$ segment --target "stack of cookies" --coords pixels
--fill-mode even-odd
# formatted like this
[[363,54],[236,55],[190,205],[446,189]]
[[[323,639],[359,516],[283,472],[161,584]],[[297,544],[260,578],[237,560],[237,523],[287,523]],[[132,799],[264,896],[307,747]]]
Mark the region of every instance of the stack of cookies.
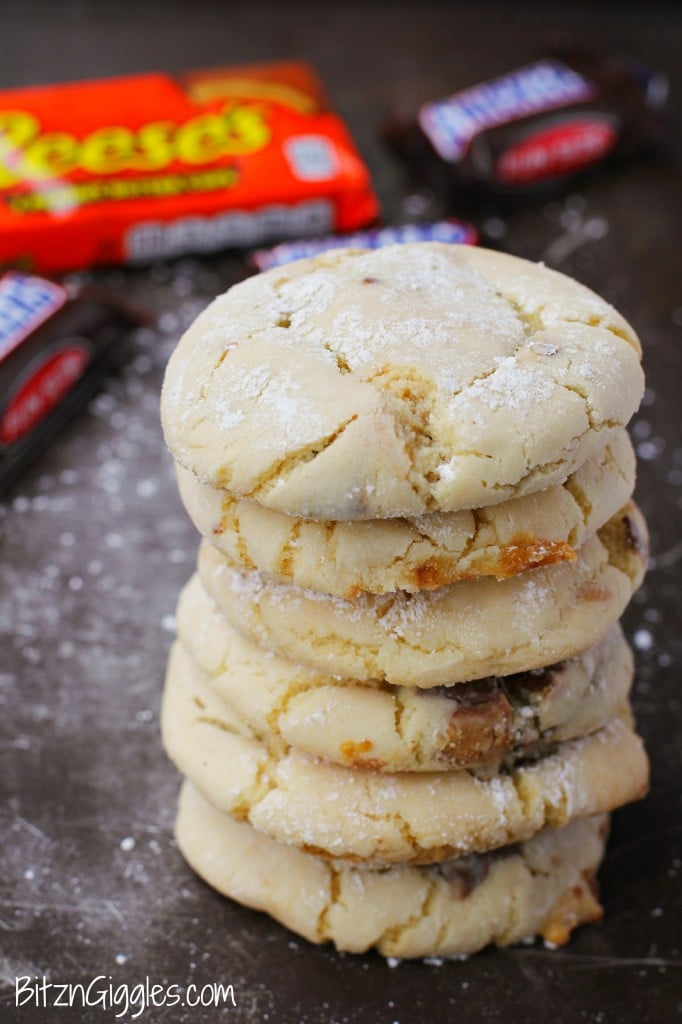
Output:
[[638,338],[616,310],[571,279],[518,258],[466,247],[416,243],[373,251],[340,251],[273,270],[238,285],[211,304],[183,337],[169,364],[162,401],[163,423],[184,504],[203,537],[196,573],[179,599],[177,641],[170,655],[163,711],[164,746],[184,776],[176,838],[189,864],[217,890],[270,914],[310,940],[399,957],[467,954],[491,942],[503,945],[542,935],[548,943],[565,943],[576,924],[600,917],[594,878],[604,850],[610,811],[647,791],[647,762],[628,707],[633,658],[617,622],[646,569],[646,526],[631,499],[636,467],[625,428],[644,391]]

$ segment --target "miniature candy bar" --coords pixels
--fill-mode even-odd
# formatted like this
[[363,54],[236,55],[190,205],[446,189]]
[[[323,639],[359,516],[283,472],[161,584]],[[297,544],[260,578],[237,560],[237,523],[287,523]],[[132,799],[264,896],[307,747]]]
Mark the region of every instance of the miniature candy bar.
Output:
[[667,101],[667,79],[643,64],[615,56],[596,58],[572,52],[560,58],[542,59],[494,79],[422,105],[414,118],[395,117],[386,127],[387,142],[408,163],[415,187],[427,185],[440,194],[465,189],[480,194],[519,196],[567,182],[585,170],[617,154],[634,153],[657,139],[657,113]]
[[87,399],[105,373],[121,361],[125,333],[145,319],[141,313],[115,300],[105,290],[96,288],[68,289],[52,281],[18,272],[8,272],[0,276],[0,493],[4,491],[34,457],[49,443],[56,431]]
[[388,245],[410,242],[438,242],[476,245],[479,237],[473,225],[452,218],[437,222],[411,224],[395,227],[389,227],[344,235],[284,242],[269,249],[256,251],[251,258],[256,267],[262,271],[300,259],[312,257],[331,249],[352,248],[376,249]]

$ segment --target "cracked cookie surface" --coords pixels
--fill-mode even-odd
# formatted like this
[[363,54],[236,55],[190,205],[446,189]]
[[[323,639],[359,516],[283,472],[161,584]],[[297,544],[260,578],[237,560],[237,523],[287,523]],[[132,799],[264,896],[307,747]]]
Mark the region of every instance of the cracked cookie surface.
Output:
[[180,496],[197,529],[237,567],[257,569],[280,581],[350,599],[364,592],[380,594],[402,590],[410,592],[440,587],[459,580],[488,576],[503,579],[537,566],[575,559],[575,550],[625,504],[635,487],[635,455],[626,430],[617,431],[601,452],[587,461],[561,485],[485,508],[399,519],[322,521],[292,517],[202,483],[189,471],[175,464]]
[[606,812],[644,795],[648,784],[648,764],[641,742],[632,729],[628,709],[601,730],[585,738],[567,741],[528,763],[520,761],[496,772],[468,770],[433,773],[380,773],[361,768],[351,769],[313,759],[293,749],[279,757],[262,743],[237,731],[241,723],[230,720],[229,706],[207,703],[179,672],[169,671],[163,700],[162,732],[165,749],[180,771],[215,807],[277,839],[323,856],[379,865],[404,862],[432,863],[458,855],[483,852],[526,839],[545,827],[561,827],[575,819]]
[[577,821],[560,830],[546,830],[525,842],[491,855],[472,855],[429,867],[396,866],[379,873],[332,862],[278,842],[218,811],[186,782],[181,792],[176,827],[177,844],[191,867],[213,888],[247,906],[264,911],[311,942],[333,942],[340,951],[363,952],[373,947],[388,957],[456,956],[470,954],[489,944],[503,946],[541,936],[553,944],[562,944],[579,923],[601,919],[601,910],[596,894],[595,875],[603,855],[609,820],[602,815]]
[[471,247],[421,243],[372,251],[341,250],[272,270],[239,284],[213,302],[186,333],[170,360],[162,394],[162,417],[167,443],[178,461],[205,482],[287,514],[332,520],[408,516],[486,506],[561,483],[631,419],[644,391],[639,342],[631,327],[612,307],[575,281],[541,266],[510,256]]
[[538,741],[557,742],[590,733],[604,726],[627,700],[633,673],[632,655],[617,624],[598,644],[572,659],[539,671],[426,690],[371,682],[363,684],[323,674],[267,652],[232,628],[194,577],[182,593],[177,609],[178,637],[189,657],[168,668],[202,680],[204,689],[226,703],[254,736],[282,752],[287,746],[347,767],[365,767],[382,771],[443,771],[485,762]]
[[363,595],[351,601],[272,581],[256,571],[237,571],[213,546],[204,541],[199,550],[198,573],[203,585],[232,625],[262,646],[321,671],[361,681],[373,679],[400,685],[429,687],[536,669],[574,655],[595,643],[619,617],[643,576],[647,558],[647,536],[645,523],[635,504],[629,503],[579,549],[577,560],[535,569],[503,581],[486,578],[413,594]]

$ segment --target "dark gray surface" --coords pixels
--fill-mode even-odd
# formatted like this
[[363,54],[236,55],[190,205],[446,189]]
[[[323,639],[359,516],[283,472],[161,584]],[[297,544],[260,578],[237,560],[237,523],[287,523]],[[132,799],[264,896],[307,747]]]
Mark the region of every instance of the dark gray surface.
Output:
[[[618,812],[601,878],[606,921],[580,931],[566,950],[550,953],[539,946],[483,953],[463,963],[388,965],[377,956],[351,957],[310,946],[267,919],[219,898],[193,876],[174,849],[171,833],[178,779],[159,748],[158,707],[176,594],[191,572],[197,541],[179,503],[158,423],[158,392],[166,359],[183,326],[242,270],[233,260],[187,261],[137,272],[103,271],[98,277],[160,312],[159,330],[137,332],[133,361],[61,436],[0,507],[0,775],[3,792],[0,861],[0,1017],[28,1024],[47,1020],[97,1022],[114,1019],[114,1011],[13,1009],[16,974],[48,974],[54,983],[112,976],[113,982],[232,982],[237,1006],[224,1012],[227,1020],[284,1024],[426,1024],[437,1020],[659,1022],[675,1019],[682,1008],[680,933],[680,593],[682,445],[679,428],[682,304],[680,285],[679,70],[680,18],[673,7],[614,12],[577,6],[550,14],[538,5],[344,4],[346,5],[165,3],[2,3],[0,86],[158,68],[172,69],[298,55],[316,64],[373,169],[388,220],[398,215],[403,194],[401,172],[378,145],[376,127],[395,101],[411,102],[513,67],[540,52],[559,34],[629,49],[671,74],[673,86],[668,152],[605,176],[567,197],[510,215],[500,246],[560,267],[607,296],[632,320],[643,338],[649,391],[632,427],[640,456],[638,498],[650,522],[654,557],[650,574],[624,619],[639,651],[635,710],[653,762],[652,793],[645,801]],[[219,1010],[148,1010],[139,1020],[212,1022],[223,1018]]]

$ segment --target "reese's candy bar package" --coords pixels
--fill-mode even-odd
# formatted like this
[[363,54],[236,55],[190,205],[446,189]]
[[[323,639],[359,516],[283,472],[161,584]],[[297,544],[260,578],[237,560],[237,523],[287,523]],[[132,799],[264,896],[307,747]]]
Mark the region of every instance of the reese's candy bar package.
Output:
[[576,176],[615,155],[632,154],[657,141],[659,113],[667,99],[667,79],[642,63],[619,56],[597,57],[573,52],[539,60],[500,77],[424,103],[414,116],[396,116],[386,125],[385,138],[410,167],[413,185],[432,187],[437,193],[460,192],[515,197],[547,192],[573,180]]
[[454,218],[439,221],[388,227],[342,235],[283,242],[269,249],[258,250],[252,254],[251,261],[258,270],[262,271],[300,259],[312,257],[332,249],[349,248],[377,249],[384,246],[409,242],[437,242],[457,244],[478,244],[478,234],[474,226]]
[[0,275],[0,495],[49,443],[58,429],[90,396],[103,376],[122,361],[126,337],[132,327],[149,321],[144,313],[122,304],[102,289],[92,287],[68,289],[53,281],[20,272],[10,271]]
[[341,119],[329,109],[318,81],[308,66],[295,62],[192,72],[176,77],[158,73],[0,92],[0,264],[53,273],[105,263],[134,263],[236,247],[251,247],[279,238],[352,230],[371,222],[379,211],[368,173]]

